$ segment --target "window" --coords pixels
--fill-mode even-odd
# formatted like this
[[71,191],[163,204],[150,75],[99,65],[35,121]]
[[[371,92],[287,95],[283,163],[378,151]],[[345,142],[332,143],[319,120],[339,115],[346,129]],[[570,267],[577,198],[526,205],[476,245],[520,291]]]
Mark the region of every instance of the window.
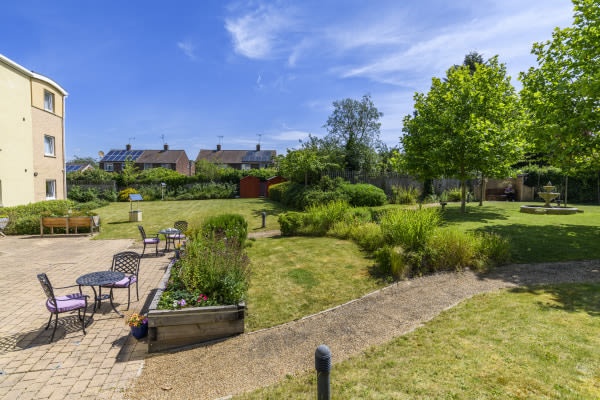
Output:
[[46,180],[46,200],[52,200],[56,199],[56,180]]
[[114,170],[114,168],[113,163],[105,163],[104,166],[104,170],[108,172],[113,172]]
[[167,163],[168,164],[161,164],[161,166],[162,168],[171,169],[171,165]]
[[44,93],[44,109],[51,112],[54,112],[54,94],[50,92],[45,90]]
[[247,170],[251,169],[251,168],[250,164],[244,163],[241,165],[241,169],[243,170]]
[[153,168],[153,164],[151,163],[144,163],[144,170],[148,170]]
[[46,156],[55,156],[55,138],[52,136],[44,135],[44,141],[45,147],[44,151]]

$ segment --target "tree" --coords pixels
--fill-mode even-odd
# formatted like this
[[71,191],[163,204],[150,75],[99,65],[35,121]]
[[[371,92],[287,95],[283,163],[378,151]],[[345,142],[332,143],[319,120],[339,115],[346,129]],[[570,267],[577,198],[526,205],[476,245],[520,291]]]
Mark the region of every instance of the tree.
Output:
[[277,164],[281,175],[291,180],[292,182],[308,184],[318,182],[321,177],[321,173],[325,170],[335,165],[330,162],[327,156],[322,154],[315,148],[308,147],[298,150],[287,150],[287,154],[278,156]]
[[334,110],[323,127],[327,129],[328,133],[323,142],[330,146],[340,149],[343,154],[344,168],[357,171],[370,169],[376,159],[376,150],[382,143],[379,137],[381,124],[378,120],[384,115],[375,107],[370,95],[364,95],[360,101],[348,98],[343,100],[333,102]]
[[85,165],[90,164],[93,168],[98,168],[98,163],[95,158],[91,157],[80,157],[76,155],[67,163]]
[[430,91],[426,94],[416,93],[414,97],[415,103],[415,113],[405,117],[403,130],[406,134],[400,139],[405,153],[403,161],[409,172],[418,174],[422,179],[438,178],[442,176],[451,176],[461,180],[462,194],[461,211],[465,212],[466,179],[475,178],[478,170],[489,176],[501,176],[509,173],[510,167],[522,156],[525,146],[522,136],[523,113],[514,89],[506,75],[506,67],[499,63],[496,55],[485,64],[477,65],[475,73],[471,74],[467,66],[448,69],[445,81],[433,77]]
[[[539,66],[521,74],[520,79],[524,85],[521,94],[523,102],[531,112],[535,122],[528,131],[530,140],[538,151],[553,165],[559,167],[569,175],[585,170],[597,168],[600,162],[600,8],[595,0],[573,0],[575,11],[573,26],[565,29],[556,28],[550,41],[533,44],[532,54],[536,54]],[[568,199],[565,192],[565,204]]]
[[127,156],[122,168],[121,174],[121,178],[124,185],[129,185],[133,183],[136,179],[138,173],[138,169],[135,165],[135,163],[132,159],[131,156]]

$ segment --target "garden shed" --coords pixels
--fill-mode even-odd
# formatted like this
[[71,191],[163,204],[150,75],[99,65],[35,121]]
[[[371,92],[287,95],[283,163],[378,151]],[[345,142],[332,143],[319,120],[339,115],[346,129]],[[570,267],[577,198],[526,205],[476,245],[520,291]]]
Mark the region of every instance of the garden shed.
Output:
[[267,179],[266,182],[266,197],[269,197],[269,190],[270,186],[284,182],[285,182],[288,180],[280,176],[274,176],[272,177]]
[[256,198],[260,197],[261,189],[261,182],[259,178],[252,176],[246,176],[240,180],[240,198]]

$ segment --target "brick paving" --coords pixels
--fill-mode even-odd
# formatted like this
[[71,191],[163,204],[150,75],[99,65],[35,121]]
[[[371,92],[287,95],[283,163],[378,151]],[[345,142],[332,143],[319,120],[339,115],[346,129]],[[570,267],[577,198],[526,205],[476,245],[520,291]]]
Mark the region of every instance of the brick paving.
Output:
[[[110,269],[112,254],[129,249],[141,252],[134,240],[91,240],[89,236],[51,237],[39,237],[9,236],[0,240],[0,399],[67,399],[78,398],[120,399],[143,365],[147,344],[144,340],[138,341],[132,337],[124,319],[115,314],[107,301],[103,301],[101,309],[91,318],[92,302],[88,300],[89,305],[86,315],[86,336],[82,331],[76,312],[59,314],[59,323],[53,343],[49,343],[54,321],[46,332],[45,328],[50,314],[45,307],[46,298],[36,277],[37,273],[46,272],[54,287],[74,285],[76,278],[86,273]],[[169,260],[165,255],[155,256],[150,250],[140,263],[140,300],[136,301],[135,288],[132,288],[132,303],[127,313],[127,289],[114,289],[115,303],[118,310],[126,315],[147,308],[149,296],[160,282]],[[78,292],[78,287],[55,291],[58,295]],[[84,294],[93,295],[91,288],[84,287]]]

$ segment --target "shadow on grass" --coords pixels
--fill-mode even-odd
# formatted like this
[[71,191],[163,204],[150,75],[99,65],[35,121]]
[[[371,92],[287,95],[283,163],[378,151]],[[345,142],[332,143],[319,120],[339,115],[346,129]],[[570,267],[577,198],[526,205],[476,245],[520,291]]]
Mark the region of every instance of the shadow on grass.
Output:
[[459,208],[454,207],[452,208],[447,208],[443,215],[444,223],[449,224],[467,222],[480,222],[487,223],[499,220],[506,220],[510,217],[497,209],[492,209],[484,207],[469,206],[466,213],[461,213]]
[[562,225],[558,226],[544,225],[511,224],[509,225],[487,225],[474,231],[479,232],[489,232],[498,234],[510,241],[512,257],[512,261],[520,263],[594,259],[600,259],[600,248],[598,244],[600,239],[600,227],[596,226],[574,225]]
[[538,302],[538,306],[544,310],[559,310],[569,312],[584,312],[591,316],[600,317],[600,283],[582,283],[577,285],[571,284],[562,284],[542,286],[528,286],[511,289],[511,293],[529,293],[537,295],[548,293],[552,296],[551,302]]

